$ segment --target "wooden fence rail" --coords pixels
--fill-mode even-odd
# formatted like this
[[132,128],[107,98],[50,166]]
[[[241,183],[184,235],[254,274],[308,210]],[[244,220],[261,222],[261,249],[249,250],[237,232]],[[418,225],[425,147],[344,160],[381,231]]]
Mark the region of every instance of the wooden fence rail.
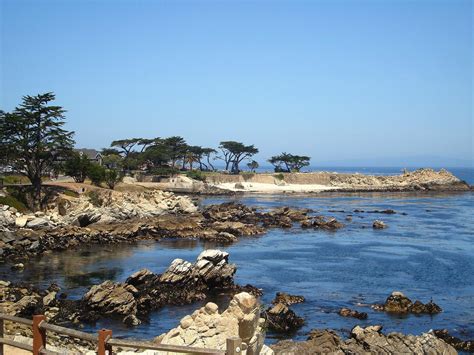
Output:
[[[3,314],[0,314],[0,355],[4,355],[4,345],[6,345],[32,352],[35,355],[45,354],[46,355],[59,354],[46,348],[47,341],[46,332],[48,331],[97,344],[97,355],[113,355],[113,348],[128,348],[146,350],[152,350],[195,355],[239,355],[242,350],[242,342],[240,338],[228,338],[226,344],[226,350],[209,349],[163,344],[156,344],[148,342],[129,341],[125,340],[112,338],[112,330],[104,329],[98,331],[97,335],[84,332],[47,323],[44,315],[35,315],[32,320],[12,316]],[[33,345],[16,342],[5,338],[4,331],[4,322],[6,321],[31,326],[33,335]]]

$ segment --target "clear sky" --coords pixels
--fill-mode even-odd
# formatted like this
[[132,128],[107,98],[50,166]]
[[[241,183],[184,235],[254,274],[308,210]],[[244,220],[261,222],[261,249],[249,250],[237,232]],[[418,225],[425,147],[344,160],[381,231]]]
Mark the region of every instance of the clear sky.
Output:
[[380,0],[274,1],[166,1],[68,0],[46,1],[1,0],[1,75],[0,108],[8,111],[18,104],[22,95],[54,91],[58,103],[67,109],[68,128],[75,131],[78,147],[107,147],[113,139],[182,135],[190,144],[216,147],[221,140],[237,140],[256,145],[261,151],[257,160],[262,162],[270,156],[284,151],[312,156],[312,164],[367,165],[401,165],[472,166],[473,156],[472,1],[453,0],[437,1]]

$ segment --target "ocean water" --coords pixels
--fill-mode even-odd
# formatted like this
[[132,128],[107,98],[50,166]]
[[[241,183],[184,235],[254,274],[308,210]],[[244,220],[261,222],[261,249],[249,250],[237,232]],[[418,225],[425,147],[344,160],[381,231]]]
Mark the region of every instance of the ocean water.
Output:
[[[7,264],[0,266],[0,279],[32,282],[43,288],[56,281],[71,298],[78,298],[92,285],[108,279],[123,281],[135,271],[145,268],[161,274],[175,257],[193,261],[202,250],[208,248],[218,248],[230,252],[230,262],[237,264],[236,282],[243,284],[249,283],[263,289],[262,303],[269,304],[276,292],[282,291],[305,296],[306,302],[291,307],[307,321],[303,328],[287,337],[303,340],[312,328],[332,328],[346,336],[354,325],[382,324],[385,330],[416,334],[432,329],[445,328],[463,338],[474,339],[474,194],[468,192],[447,194],[381,193],[322,194],[309,196],[247,196],[235,198],[235,201],[265,209],[282,206],[310,208],[321,214],[338,218],[347,225],[337,232],[301,229],[298,225],[289,230],[273,229],[263,236],[242,238],[233,245],[225,246],[194,240],[165,240],[158,242],[146,242],[134,245],[97,246],[50,254],[27,263],[24,272],[12,272]],[[104,327],[112,328],[115,335],[139,338],[152,338],[176,326],[181,318],[203,305],[203,301],[181,307],[166,307],[152,314],[149,321],[135,328],[127,328],[118,320],[110,319],[85,328],[91,331]],[[393,290],[402,291],[413,300],[418,299],[426,303],[432,298],[444,311],[437,315],[395,316],[373,311],[367,304],[382,303]],[[336,312],[342,307],[349,307],[369,314],[367,321],[340,317]],[[397,214],[354,213],[354,209],[369,210],[394,209]],[[382,219],[389,227],[384,230],[373,230],[371,226],[374,219]],[[208,299],[220,304],[221,310],[229,300],[216,294]],[[202,205],[229,201],[229,197],[202,200]],[[269,332],[266,341],[270,343],[285,336]],[[344,220],[350,213],[353,217],[352,223]],[[334,210],[345,212],[328,212]]]

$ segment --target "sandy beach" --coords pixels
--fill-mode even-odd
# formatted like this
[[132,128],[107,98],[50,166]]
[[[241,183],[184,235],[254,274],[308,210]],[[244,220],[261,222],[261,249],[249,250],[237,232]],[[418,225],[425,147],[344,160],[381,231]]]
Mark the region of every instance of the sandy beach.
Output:
[[237,183],[229,183],[213,184],[212,186],[222,189],[227,190],[238,192],[244,192],[264,194],[285,193],[315,193],[324,191],[328,191],[333,190],[338,188],[319,184],[284,184],[278,185],[269,183],[247,182]]

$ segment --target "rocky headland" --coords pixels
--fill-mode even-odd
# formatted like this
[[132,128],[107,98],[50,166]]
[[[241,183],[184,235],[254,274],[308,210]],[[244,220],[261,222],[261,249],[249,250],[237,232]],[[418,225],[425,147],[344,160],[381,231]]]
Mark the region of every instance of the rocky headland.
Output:
[[205,174],[205,182],[197,181],[184,177],[175,177],[156,182],[152,179],[135,183],[142,186],[155,187],[169,191],[193,194],[220,194],[243,193],[275,194],[284,193],[308,193],[331,192],[403,192],[410,191],[414,192],[431,191],[468,191],[472,188],[465,182],[459,179],[447,170],[443,169],[436,171],[432,169],[420,169],[413,171],[404,171],[398,175],[368,175],[356,173],[352,174],[329,172],[285,173],[250,173],[235,175],[220,173]]

